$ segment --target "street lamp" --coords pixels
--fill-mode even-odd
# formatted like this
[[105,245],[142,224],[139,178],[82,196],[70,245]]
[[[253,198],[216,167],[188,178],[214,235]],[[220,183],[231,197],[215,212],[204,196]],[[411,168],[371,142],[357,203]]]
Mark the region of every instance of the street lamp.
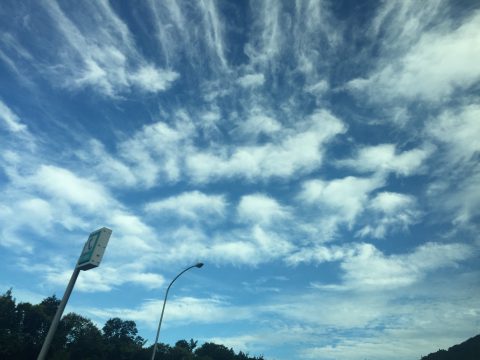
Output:
[[189,270],[195,267],[197,268],[201,268],[204,264],[200,262],[185,269],[176,276],[171,282],[168,287],[166,291],[165,298],[163,304],[161,315],[158,327],[155,341],[152,355],[151,360],[154,360],[155,358],[160,330],[163,318],[166,303],[168,295],[170,288],[175,281],[184,273]]

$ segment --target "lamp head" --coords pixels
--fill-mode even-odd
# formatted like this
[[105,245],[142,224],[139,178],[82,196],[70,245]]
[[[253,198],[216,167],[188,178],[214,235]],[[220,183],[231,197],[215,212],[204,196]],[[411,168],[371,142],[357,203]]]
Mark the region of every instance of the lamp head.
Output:
[[203,267],[204,264],[200,262],[196,264],[195,267],[199,268]]

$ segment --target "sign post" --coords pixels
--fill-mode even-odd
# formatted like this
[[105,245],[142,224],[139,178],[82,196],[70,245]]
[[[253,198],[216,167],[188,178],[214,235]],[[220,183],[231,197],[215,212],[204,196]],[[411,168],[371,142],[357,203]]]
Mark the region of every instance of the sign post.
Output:
[[88,270],[95,267],[98,267],[101,261],[112,232],[113,231],[104,227],[91,233],[83,249],[73,273],[52,322],[37,360],[44,360],[47,354],[54,335],[60,321],[62,315],[72,291],[80,271],[81,270]]

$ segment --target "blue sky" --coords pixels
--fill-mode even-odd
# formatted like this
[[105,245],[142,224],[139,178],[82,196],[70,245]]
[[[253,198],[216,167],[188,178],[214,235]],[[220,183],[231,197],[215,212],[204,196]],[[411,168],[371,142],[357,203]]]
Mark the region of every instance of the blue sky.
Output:
[[89,232],[106,225],[114,231],[100,267],[81,273],[66,311],[74,311],[101,324],[111,317],[136,320],[141,336],[153,341],[166,286],[179,271],[200,260],[206,267],[189,271],[172,287],[160,339],[171,344],[180,339],[213,341],[271,359],[413,359],[471,337],[480,331],[480,228],[480,5],[472,1],[183,1],[4,1],[0,7],[0,285],[4,292],[11,287],[18,301],[36,302],[54,293],[61,297]]

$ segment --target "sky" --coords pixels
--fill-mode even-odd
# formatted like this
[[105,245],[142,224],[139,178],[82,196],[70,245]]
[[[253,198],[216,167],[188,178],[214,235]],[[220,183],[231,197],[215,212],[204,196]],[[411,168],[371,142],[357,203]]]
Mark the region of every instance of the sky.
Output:
[[142,337],[153,343],[167,285],[180,271],[200,261],[206,265],[183,274],[171,288],[159,340],[173,345],[179,339],[211,341],[272,360],[303,359],[415,359],[480,334],[480,3],[472,0],[306,1],[63,1],[3,0],[0,11],[0,292],[12,288],[17,301],[38,302],[50,295],[62,296],[89,233],[104,226],[113,231],[100,267],[81,272],[65,312],[73,311],[103,325],[111,316],[135,321]]

